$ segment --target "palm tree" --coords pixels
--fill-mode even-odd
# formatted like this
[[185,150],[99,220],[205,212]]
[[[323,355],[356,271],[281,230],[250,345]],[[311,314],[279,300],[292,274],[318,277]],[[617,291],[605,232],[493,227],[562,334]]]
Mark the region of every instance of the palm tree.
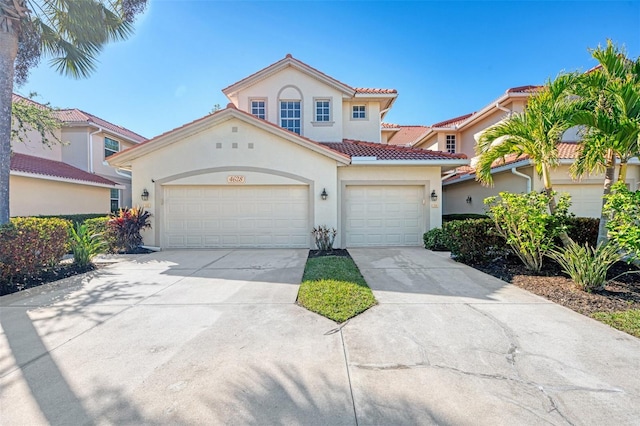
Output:
[[50,57],[52,66],[59,72],[76,78],[88,76],[95,68],[96,57],[108,42],[125,39],[132,33],[134,17],[144,10],[147,0],[0,0],[0,225],[7,223],[9,219],[9,181],[11,144],[11,103],[14,83],[21,84],[26,81],[29,70],[37,65],[42,56]]
[[[520,113],[514,113],[503,121],[488,129],[482,134],[476,147],[479,158],[476,168],[476,179],[490,186],[493,182],[491,171],[493,165],[509,155],[519,156],[526,155],[534,165],[536,171],[541,178],[549,201],[549,210],[554,214],[557,209],[550,173],[551,169],[558,165],[558,155],[557,144],[561,141],[563,133],[572,126],[572,117],[579,109],[579,100],[571,96],[570,90],[574,85],[576,74],[564,74],[547,83],[536,95],[531,97],[525,110]],[[560,237],[565,246],[571,241],[564,232]]]
[[[629,160],[640,155],[640,57],[633,62],[609,40],[605,48],[598,47],[592,51],[592,56],[599,61],[599,66],[581,76],[576,87],[576,93],[585,100],[584,109],[573,117],[574,124],[585,126],[579,155],[572,167],[572,174],[577,177],[594,171],[605,172],[602,206],[606,201],[605,196],[610,193],[615,174],[616,161],[619,160],[618,181],[626,181],[627,167]],[[609,218],[602,212],[600,222],[598,243],[606,241],[607,237],[606,224]]]

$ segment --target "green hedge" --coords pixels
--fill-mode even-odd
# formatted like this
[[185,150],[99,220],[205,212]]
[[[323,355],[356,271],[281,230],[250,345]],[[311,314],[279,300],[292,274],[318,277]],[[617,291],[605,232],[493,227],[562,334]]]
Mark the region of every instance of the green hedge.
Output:
[[23,276],[30,277],[38,274],[43,268],[57,264],[69,249],[68,230],[71,225],[69,220],[57,218],[35,218],[12,218],[9,224],[0,227],[0,283],[11,283],[15,278]]
[[103,240],[106,244],[106,248],[107,252],[112,253],[118,252],[117,251],[116,237],[110,228],[106,225],[111,218],[108,216],[103,216],[89,219],[84,222],[87,226],[87,230],[90,235],[97,234],[101,234]]
[[449,251],[449,245],[448,236],[446,232],[441,228],[434,228],[425,233],[423,237],[424,245],[426,249],[434,251]]
[[465,214],[453,214],[443,215],[442,218],[443,223],[454,221],[457,221],[471,219],[486,219],[490,218],[486,215],[482,214],[467,213],[463,213]]
[[469,263],[485,261],[499,255],[503,255],[509,251],[505,239],[498,235],[493,231],[494,223],[491,219],[469,219],[447,222],[443,224],[443,230],[446,235],[446,239],[448,247],[454,257],[461,262]]
[[95,213],[91,214],[78,214],[56,215],[48,215],[32,216],[38,218],[57,218],[67,220],[73,223],[74,226],[76,226],[83,223],[87,220],[95,218],[103,217],[107,217],[108,215],[104,213]]
[[[589,244],[590,246],[595,247],[597,243],[599,224],[600,219],[598,218],[572,217],[567,220],[567,234],[572,240],[582,246],[585,244]],[[561,243],[557,244],[561,246]]]

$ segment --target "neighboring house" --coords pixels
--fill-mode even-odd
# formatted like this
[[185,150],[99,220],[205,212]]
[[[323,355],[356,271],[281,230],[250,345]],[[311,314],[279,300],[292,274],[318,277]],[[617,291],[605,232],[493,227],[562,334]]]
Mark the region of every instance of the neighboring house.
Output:
[[[55,116],[61,121],[61,128],[56,131],[56,136],[62,143],[56,143],[49,147],[43,144],[39,132],[29,131],[23,141],[12,141],[12,152],[10,179],[10,209],[12,216],[20,216],[95,213],[107,213],[132,204],[130,173],[118,170],[108,165],[105,160],[108,156],[147,140],[142,136],[77,109],[53,110]],[[29,102],[41,108],[47,107],[15,94],[12,102]]]
[[387,123],[382,123],[381,135],[382,139],[382,143],[401,146],[412,146],[422,139],[430,129],[430,127],[421,125],[402,125]]
[[[413,147],[441,150],[452,153],[463,153],[471,159],[470,164],[446,175],[443,181],[443,214],[476,213],[486,213],[484,199],[504,191],[516,193],[528,192],[532,190],[541,191],[544,187],[528,156],[510,156],[503,161],[496,161],[492,168],[494,185],[490,187],[484,186],[475,180],[475,148],[477,141],[484,130],[504,119],[514,112],[522,112],[526,106],[528,98],[540,90],[541,86],[523,86],[509,89],[502,96],[479,111],[434,124],[430,128],[427,132]],[[579,136],[575,128],[566,131],[558,147],[559,153],[559,166],[550,173],[555,191],[562,193],[570,193],[572,200],[571,212],[581,217],[600,217],[604,174],[592,174],[577,180],[571,178],[569,168],[577,156]],[[630,188],[637,189],[640,182],[640,163],[635,159],[630,162],[627,177],[627,182]]]
[[353,88],[288,55],[281,60],[222,90],[231,102],[225,109],[199,119],[110,157],[109,164],[132,171],[134,199],[148,192],[147,208],[152,214],[152,230],[144,234],[145,244],[168,248],[237,247],[314,247],[310,229],[323,224],[338,230],[335,247],[421,245],[423,232],[441,225],[441,174],[469,162],[461,155],[385,144],[383,119],[397,97],[397,91],[389,89]]

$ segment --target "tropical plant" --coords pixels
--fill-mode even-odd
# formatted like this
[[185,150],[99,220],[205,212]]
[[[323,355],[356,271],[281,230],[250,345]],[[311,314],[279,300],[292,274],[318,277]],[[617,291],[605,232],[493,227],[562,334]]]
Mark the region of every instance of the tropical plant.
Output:
[[609,40],[605,48],[599,47],[591,51],[592,55],[600,65],[579,77],[574,91],[583,99],[582,110],[572,117],[573,124],[584,127],[579,155],[572,167],[572,174],[577,177],[593,172],[604,172],[603,198],[598,243],[606,241],[608,216],[604,211],[605,197],[610,193],[615,174],[616,159],[620,162],[618,180],[625,182],[628,161],[632,158],[640,155],[640,58],[631,60]]
[[[476,147],[476,152],[479,156],[476,171],[477,180],[485,184],[492,184],[492,167],[505,161],[507,156],[512,155],[515,159],[525,155],[533,164],[537,173],[541,177],[547,197],[550,213],[555,214],[557,208],[550,174],[551,170],[558,165],[558,154],[557,145],[562,139],[563,133],[571,127],[574,114],[580,110],[579,101],[572,97],[570,89],[575,86],[576,74],[563,74],[548,83],[535,95],[530,98],[526,109],[520,113],[514,113],[501,122],[489,128],[482,134]],[[566,234],[561,232],[559,236],[565,246],[570,241]]]
[[102,238],[101,234],[97,234],[91,233],[87,224],[76,224],[76,226],[69,227],[69,234],[71,249],[74,256],[73,262],[81,268],[86,268],[97,254],[101,253],[105,250],[106,244]]
[[51,57],[51,64],[61,73],[75,77],[87,77],[95,68],[96,59],[102,48],[111,41],[126,39],[132,33],[134,17],[145,9],[147,0],[0,0],[0,225],[9,222],[9,183],[11,142],[11,107],[14,82],[21,86],[27,79],[29,70],[38,64],[41,56]]
[[[565,225],[570,203],[569,197],[566,193],[560,196],[554,214],[548,211],[549,197],[554,197],[554,194],[532,192],[528,194],[514,194],[506,192],[501,192],[499,197],[490,197],[484,200],[489,207],[488,215],[494,220],[496,232],[505,238],[507,243],[522,262],[526,268],[534,272],[540,272],[546,254],[555,247],[553,239],[562,232],[566,232]],[[569,239],[568,246],[572,243]]]
[[12,118],[11,141],[25,143],[29,140],[28,132],[33,131],[37,132],[40,136],[42,143],[50,148],[53,144],[62,142],[56,131],[61,127],[61,123],[56,117],[53,109],[47,104],[41,104],[31,101],[33,97],[37,96],[37,93],[31,93],[28,98],[21,98],[17,101],[12,103]]
[[613,185],[611,193],[606,196],[604,211],[605,215],[609,218],[607,225],[610,239],[614,242],[628,255],[630,260],[640,259],[640,190],[634,192],[629,190],[623,182],[618,182]]
[[150,213],[146,211],[142,207],[130,208],[121,209],[111,217],[107,223],[107,227],[112,234],[115,240],[115,245],[121,250],[127,253],[135,251],[143,242],[142,231],[151,227],[150,222]]
[[312,229],[312,234],[315,240],[315,243],[319,251],[331,251],[333,248],[334,241],[338,231],[334,228],[329,228],[325,225],[321,225]]
[[607,282],[607,275],[608,271],[613,264],[621,260],[622,256],[619,252],[617,245],[612,243],[599,243],[595,249],[587,244],[583,246],[573,242],[561,250],[552,250],[548,256],[555,260],[570,277],[578,287],[588,292],[603,290]]

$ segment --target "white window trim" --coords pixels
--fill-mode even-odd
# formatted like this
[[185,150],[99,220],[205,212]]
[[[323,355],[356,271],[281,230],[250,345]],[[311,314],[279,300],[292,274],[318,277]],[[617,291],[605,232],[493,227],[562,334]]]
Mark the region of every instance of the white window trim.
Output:
[[[333,107],[333,97],[313,97],[313,115],[314,121],[311,122],[312,126],[317,127],[329,127],[333,126],[334,122]],[[317,101],[329,101],[329,121],[317,121]]]
[[[119,210],[122,206],[121,201],[122,203],[122,190],[115,188],[111,188],[111,190],[113,190],[117,191],[118,195],[118,199],[117,197],[118,203],[118,208]],[[113,198],[110,190],[110,210],[111,208],[111,202],[117,199],[115,198]]]
[[[349,114],[351,122],[352,121],[365,121],[369,120],[369,109],[367,104],[352,104],[350,108]],[[353,116],[354,111],[354,107],[356,107],[357,106],[363,106],[364,108],[365,117],[363,118],[357,118]]]
[[[103,141],[103,154],[105,161],[108,157],[110,157],[106,155],[107,148],[108,149],[106,145],[106,140],[108,139],[112,141],[117,142],[118,146],[118,150],[116,151],[112,154],[110,156],[116,154],[121,151],[122,147],[122,145],[120,141],[108,136],[104,136]],[[109,149],[109,151],[114,151],[110,149]]]
[[290,130],[282,126],[281,107],[282,102],[298,102],[300,105],[300,134],[302,137],[304,129],[303,127],[304,119],[303,121],[304,111],[304,105],[302,99],[278,99],[278,125],[283,128]]
[[264,120],[268,120],[268,115],[269,117],[268,110],[268,105],[267,98],[262,98],[258,97],[256,98],[249,98],[248,109],[249,114],[253,115],[252,112],[252,102],[256,101],[260,102],[264,102],[265,114]]

